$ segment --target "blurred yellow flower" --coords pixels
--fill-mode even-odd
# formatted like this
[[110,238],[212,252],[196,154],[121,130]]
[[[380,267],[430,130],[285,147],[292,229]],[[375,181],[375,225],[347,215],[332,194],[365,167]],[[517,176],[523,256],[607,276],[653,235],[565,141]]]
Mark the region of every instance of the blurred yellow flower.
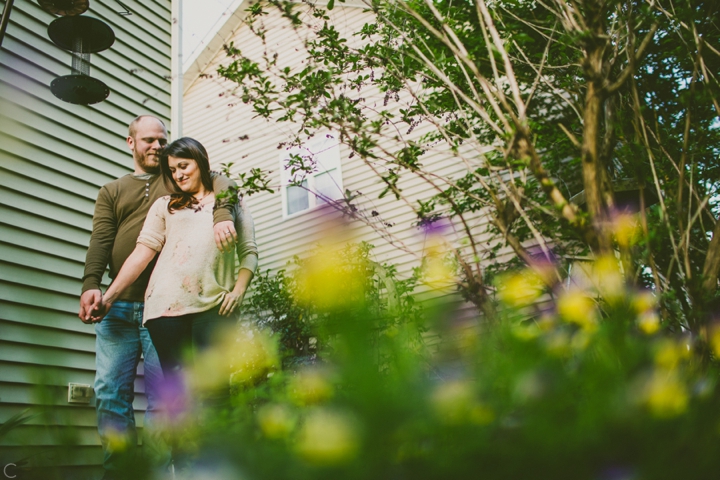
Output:
[[643,313],[655,308],[657,304],[657,300],[655,296],[652,292],[648,290],[644,290],[634,295],[632,303],[635,310],[638,314]]
[[425,284],[434,289],[443,289],[455,284],[456,277],[454,267],[452,263],[448,258],[448,254],[451,250],[451,248],[440,230],[431,232],[426,236],[423,257],[422,270],[423,280]]
[[720,327],[716,327],[711,330],[709,338],[709,343],[712,350],[716,358],[720,359]]
[[117,452],[122,452],[126,450],[130,445],[130,439],[127,433],[113,428],[109,428],[106,432],[107,447],[108,451]]
[[620,270],[618,260],[614,257],[609,255],[598,258],[594,263],[592,270],[593,280],[598,293],[604,297],[608,301],[612,303],[624,297],[625,293],[625,284],[623,276]]
[[650,378],[645,385],[643,398],[644,402],[655,416],[666,418],[680,415],[686,410],[689,399],[685,385],[679,379],[676,374],[664,371],[656,371]]
[[[359,271],[348,268],[347,264],[343,262],[339,251],[328,248],[321,248],[316,254],[306,260],[304,268],[299,271],[298,284],[298,300],[303,303],[317,306],[320,310],[332,310],[349,306],[364,299],[364,279],[359,275]],[[358,272],[356,275],[350,272]]]
[[529,305],[537,299],[543,292],[543,283],[539,276],[531,270],[527,269],[520,273],[508,274],[500,277],[497,282],[499,299],[510,306],[518,308]]
[[453,270],[441,255],[433,255],[425,258],[423,266],[423,281],[429,286],[434,289],[439,289],[446,288],[455,283],[455,275]]
[[229,361],[236,348],[235,338],[232,336],[225,341],[218,343],[207,349],[195,355],[194,362],[188,362],[187,375],[188,384],[192,390],[206,391],[210,391],[229,384],[231,373]]
[[580,290],[569,290],[560,295],[557,301],[557,310],[561,317],[568,322],[576,324],[589,331],[594,331],[597,326],[597,314],[594,301]]
[[316,408],[308,412],[300,431],[295,446],[296,453],[307,462],[321,466],[336,465],[349,462],[357,456],[360,440],[356,421],[349,414],[324,408]]
[[279,404],[270,404],[262,406],[258,411],[257,416],[258,423],[264,435],[269,438],[278,439],[288,437],[295,427],[296,423],[296,415],[288,406]]
[[230,380],[231,384],[240,385],[251,384],[266,377],[280,365],[276,341],[271,335],[263,330],[247,328],[241,330],[229,356],[232,373]]
[[640,330],[649,335],[656,333],[660,327],[660,319],[658,314],[652,310],[648,310],[640,314],[637,319],[637,323]]
[[237,384],[252,383],[265,376],[279,365],[277,346],[274,339],[267,333],[258,329],[251,329],[247,328],[239,329],[234,327],[223,330],[216,335],[211,346],[200,352],[195,352],[194,358],[188,360],[187,377],[188,384],[192,390],[204,391],[213,390],[231,383]]
[[639,225],[635,216],[628,214],[621,214],[614,218],[612,225],[613,232],[619,246],[624,247],[628,247],[637,242],[640,234]]
[[302,370],[292,377],[288,385],[288,390],[289,396],[297,405],[305,405],[316,404],[330,399],[334,393],[334,388],[330,378],[330,374],[328,370],[315,367]]
[[555,317],[551,315],[546,313],[541,316],[536,322],[539,329],[543,332],[548,332],[555,328],[557,322]]
[[690,357],[691,352],[687,344],[682,341],[675,341],[671,339],[663,339],[656,344],[654,355],[655,364],[665,369],[670,370],[674,369],[681,361]]
[[486,424],[493,421],[494,415],[491,409],[479,402],[476,397],[471,383],[463,380],[451,380],[443,383],[437,386],[431,395],[430,402],[437,416],[443,423],[457,425],[468,422],[478,424]]

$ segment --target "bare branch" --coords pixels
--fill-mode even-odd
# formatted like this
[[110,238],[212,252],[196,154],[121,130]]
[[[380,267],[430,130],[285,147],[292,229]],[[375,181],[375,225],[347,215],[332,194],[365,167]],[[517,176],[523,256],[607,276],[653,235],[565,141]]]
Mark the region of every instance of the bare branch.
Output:
[[635,66],[642,58],[653,37],[659,26],[659,23],[655,22],[645,36],[635,54],[627,53],[630,60],[628,64],[617,77],[616,81],[609,85],[606,89],[607,93],[610,94],[616,92],[627,80],[631,75],[635,73]]

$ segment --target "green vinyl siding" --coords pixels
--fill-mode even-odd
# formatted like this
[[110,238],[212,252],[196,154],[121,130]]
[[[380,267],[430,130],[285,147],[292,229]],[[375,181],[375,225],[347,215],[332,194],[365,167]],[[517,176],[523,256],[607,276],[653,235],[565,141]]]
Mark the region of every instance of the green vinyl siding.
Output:
[[[0,439],[0,462],[12,462],[29,456],[31,465],[41,477],[82,479],[98,477],[102,454],[96,428],[94,406],[67,403],[68,382],[93,384],[95,361],[95,341],[93,328],[80,322],[77,316],[85,254],[90,235],[95,199],[100,186],[131,171],[132,159],[126,145],[127,124],[138,114],[155,114],[170,123],[170,58],[171,0],[124,1],[132,15],[120,15],[124,9],[114,0],[93,0],[86,15],[103,20],[112,27],[117,39],[110,49],[91,56],[90,75],[104,82],[112,91],[105,101],[89,107],[62,102],[51,93],[49,85],[55,77],[71,74],[71,54],[56,47],[48,38],[47,27],[56,17],[43,11],[36,1],[15,1],[0,53],[0,423],[25,410],[42,414]],[[142,377],[135,382],[137,422],[142,426],[142,413],[146,407]]]

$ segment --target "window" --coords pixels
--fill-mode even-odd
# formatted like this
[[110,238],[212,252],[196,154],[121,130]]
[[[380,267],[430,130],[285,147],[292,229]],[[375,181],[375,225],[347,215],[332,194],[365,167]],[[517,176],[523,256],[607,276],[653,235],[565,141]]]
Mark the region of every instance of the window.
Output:
[[[329,200],[336,200],[342,198],[343,194],[340,160],[339,140],[332,134],[317,134],[301,147],[295,147],[282,151],[280,156],[282,183],[283,216],[288,217],[324,204]],[[299,168],[302,163],[303,169]]]

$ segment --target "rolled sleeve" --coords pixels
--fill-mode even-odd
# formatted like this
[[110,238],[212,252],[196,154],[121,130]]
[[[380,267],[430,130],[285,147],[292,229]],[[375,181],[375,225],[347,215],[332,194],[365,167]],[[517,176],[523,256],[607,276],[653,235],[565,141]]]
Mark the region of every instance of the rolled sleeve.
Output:
[[235,225],[238,236],[237,247],[236,249],[239,262],[239,267],[247,269],[253,272],[257,269],[258,263],[258,250],[255,238],[254,224],[253,219],[242,196],[236,204],[236,218]]
[[[234,202],[229,201],[229,197],[227,197],[221,201],[216,201],[215,208],[213,214],[214,219],[213,223],[216,224],[225,221],[235,221],[237,218],[234,212],[236,212]],[[216,195],[222,193],[226,195],[232,195],[236,194],[238,188],[236,182],[223,175],[215,174],[212,176],[213,186],[213,190]]]

